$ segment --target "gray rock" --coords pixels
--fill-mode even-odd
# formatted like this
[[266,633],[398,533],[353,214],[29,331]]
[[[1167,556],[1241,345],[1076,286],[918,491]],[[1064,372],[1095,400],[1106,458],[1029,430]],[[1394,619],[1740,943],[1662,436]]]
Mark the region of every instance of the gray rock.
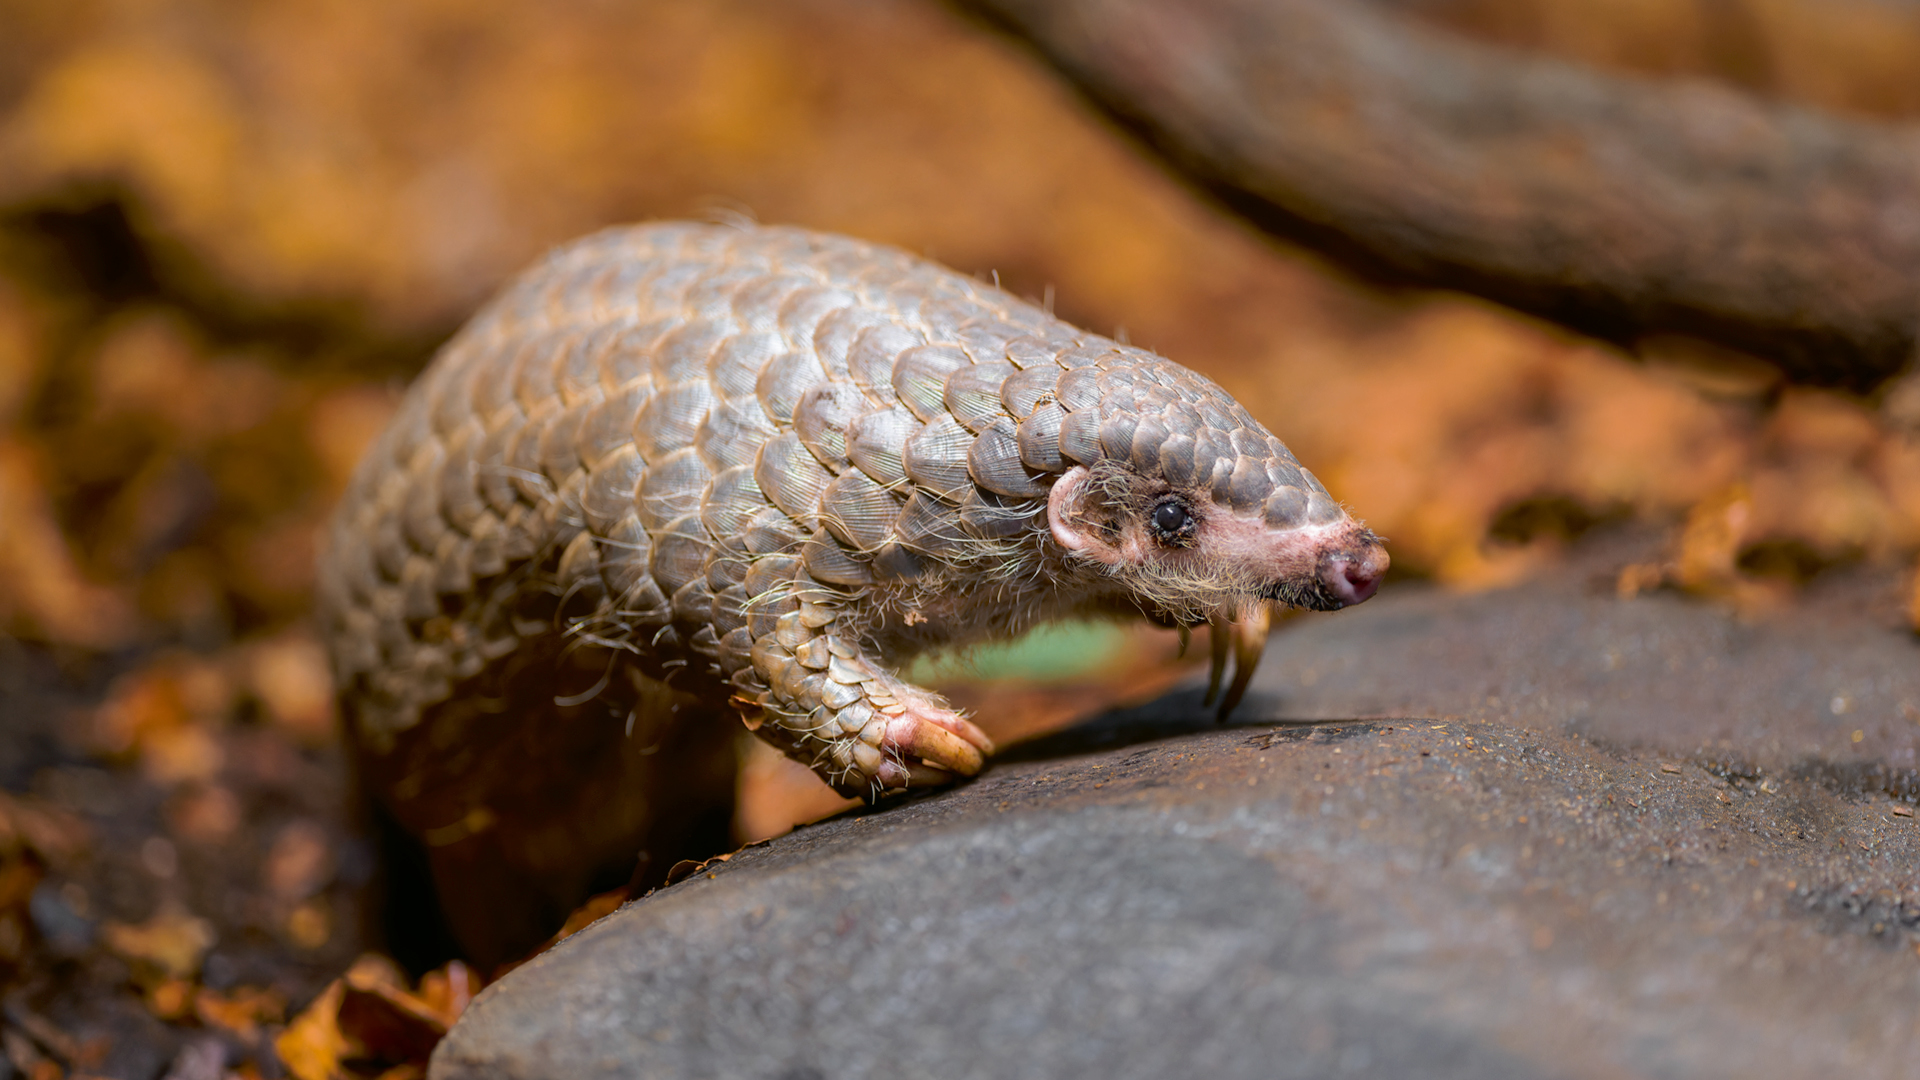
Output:
[[1777,624],[1745,623],[1711,607],[1662,595],[1625,601],[1591,593],[1576,574],[1468,600],[1408,587],[1337,618],[1302,621],[1276,637],[1241,724],[1215,728],[1190,691],[1016,749],[972,786],[801,830],[623,908],[484,992],[434,1056],[433,1078],[633,1077],[1683,1077],[1910,1076],[1920,1058],[1920,828],[1910,816],[1920,731],[1920,654],[1911,637],[1876,623],[1842,588]]

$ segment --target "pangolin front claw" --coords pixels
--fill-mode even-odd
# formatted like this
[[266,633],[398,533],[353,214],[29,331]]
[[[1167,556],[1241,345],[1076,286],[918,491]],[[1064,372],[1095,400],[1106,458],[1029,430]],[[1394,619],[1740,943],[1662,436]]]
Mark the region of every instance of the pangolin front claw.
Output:
[[886,721],[883,747],[952,773],[967,776],[976,775],[984,765],[985,757],[993,751],[993,743],[981,729],[951,710],[935,706],[923,709],[912,708]]
[[1232,633],[1232,620],[1225,616],[1215,616],[1210,621],[1209,645],[1210,649],[1210,662],[1209,685],[1202,705],[1212,705],[1218,697],[1228,658],[1229,638]]
[[873,719],[877,730],[861,730],[860,742],[880,751],[875,760],[837,784],[844,794],[855,796],[888,796],[909,788],[936,788],[980,773],[993,751],[993,740],[965,717],[932,701],[930,693],[926,700],[907,707],[898,714]]
[[1220,690],[1230,643],[1234,659],[1234,676],[1218,706],[1217,718],[1223,723],[1241,702],[1262,656],[1271,625],[1271,608],[1265,604],[1257,604],[1241,612],[1238,618],[1217,617],[1212,621],[1210,634],[1211,666],[1208,691],[1202,704],[1212,704]]
[[991,739],[978,727],[941,703],[932,695],[901,687],[892,710],[875,713],[870,721],[852,737],[842,739],[828,751],[839,766],[830,780],[843,795],[868,798],[897,793],[905,789],[943,786],[980,773],[994,748]]

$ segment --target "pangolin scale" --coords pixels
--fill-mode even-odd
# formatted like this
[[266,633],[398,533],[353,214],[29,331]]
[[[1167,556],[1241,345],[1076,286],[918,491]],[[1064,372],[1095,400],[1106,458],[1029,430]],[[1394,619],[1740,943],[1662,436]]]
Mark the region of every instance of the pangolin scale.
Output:
[[[333,520],[320,573],[320,617],[348,724],[374,794],[432,853],[440,892],[479,885],[446,866],[492,860],[522,875],[578,878],[550,848],[588,848],[599,861],[631,855],[634,837],[672,816],[673,787],[721,745],[711,713],[725,709],[845,792],[867,795],[974,774],[992,745],[976,726],[895,672],[916,652],[1016,634],[1071,614],[1136,612],[1170,625],[1241,622],[1250,629],[1238,672],[1243,686],[1272,602],[1330,610],[1367,598],[1387,564],[1384,550],[1246,409],[1210,380],[1150,352],[1077,329],[998,289],[888,248],[798,229],[674,223],[609,230],[560,249],[506,290],[444,347],[361,464]],[[516,814],[548,823],[482,843]],[[636,760],[681,754],[673,768]]]

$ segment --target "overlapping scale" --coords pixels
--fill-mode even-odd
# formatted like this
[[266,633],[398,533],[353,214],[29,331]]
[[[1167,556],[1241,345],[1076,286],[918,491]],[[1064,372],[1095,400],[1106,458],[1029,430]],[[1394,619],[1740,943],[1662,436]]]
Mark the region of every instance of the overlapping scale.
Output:
[[869,412],[855,420],[850,429],[847,454],[852,463],[878,484],[890,487],[901,485],[906,479],[903,456],[908,439],[924,425],[903,407]]
[[1025,464],[1032,469],[1054,473],[1063,472],[1068,465],[1060,446],[1061,427],[1067,415],[1057,402],[1047,402],[1036,407],[1018,424],[1017,435],[1020,457]]
[[783,354],[769,361],[757,381],[755,392],[767,416],[777,424],[791,424],[795,410],[801,398],[812,388],[827,381],[828,374],[815,354],[797,351]]
[[1024,464],[1016,431],[1011,420],[1003,416],[996,420],[978,435],[968,453],[968,471],[975,484],[988,491],[1012,498],[1040,498],[1046,496],[1053,478],[1046,474],[1037,474]]
[[828,485],[820,500],[820,517],[823,524],[834,537],[855,551],[869,552],[879,547],[886,538],[902,506],[902,499],[862,472],[848,470]]
[[632,504],[637,517],[651,531],[658,532],[683,516],[697,514],[712,473],[705,461],[693,447],[686,447],[644,467]]
[[795,432],[787,432],[772,439],[762,446],[755,465],[755,479],[770,501],[797,521],[810,522],[817,517],[822,496],[834,477],[804,446]]
[[962,426],[975,434],[1007,414],[1000,398],[1002,384],[1018,370],[1010,363],[977,364],[956,371],[948,380],[944,397],[947,412]]
[[848,369],[853,382],[875,402],[885,403],[894,401],[893,378],[896,361],[908,350],[926,343],[924,335],[908,327],[892,323],[885,323],[863,329],[853,342],[847,356]]
[[971,365],[972,361],[961,349],[950,345],[928,345],[910,348],[901,353],[894,365],[890,384],[901,403],[915,416],[923,421],[930,421],[945,413],[945,394],[948,380],[954,372]]
[[943,415],[926,424],[909,438],[903,453],[903,469],[910,480],[922,489],[955,502],[965,496],[973,485],[968,466],[968,457],[975,437],[950,416]]
[[[702,380],[661,387],[648,397],[635,417],[632,429],[634,443],[648,462],[657,461],[669,454],[690,446],[716,401],[716,396],[710,384]],[[567,423],[564,416],[558,423]]]

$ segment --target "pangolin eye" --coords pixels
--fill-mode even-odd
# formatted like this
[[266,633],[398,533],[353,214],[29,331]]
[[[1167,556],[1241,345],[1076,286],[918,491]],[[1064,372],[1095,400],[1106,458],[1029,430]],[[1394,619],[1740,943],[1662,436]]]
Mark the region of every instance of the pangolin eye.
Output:
[[1168,499],[1155,506],[1149,516],[1149,525],[1156,539],[1164,545],[1179,547],[1190,545],[1198,525],[1189,507],[1178,499]]

